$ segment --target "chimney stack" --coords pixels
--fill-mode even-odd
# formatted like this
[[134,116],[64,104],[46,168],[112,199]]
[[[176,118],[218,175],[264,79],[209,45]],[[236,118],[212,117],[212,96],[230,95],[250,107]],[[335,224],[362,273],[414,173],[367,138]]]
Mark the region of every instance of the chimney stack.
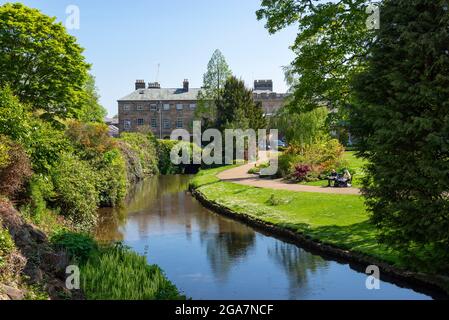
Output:
[[153,83],[148,83],[148,89],[160,89],[161,87],[160,83],[156,82],[151,82]]
[[189,81],[186,79],[184,79],[183,83],[183,87],[184,91],[188,92],[189,90]]
[[144,89],[146,88],[145,81],[143,80],[136,80],[135,85],[135,90]]
[[273,81],[271,80],[255,80],[254,83],[254,90],[259,91],[273,91]]

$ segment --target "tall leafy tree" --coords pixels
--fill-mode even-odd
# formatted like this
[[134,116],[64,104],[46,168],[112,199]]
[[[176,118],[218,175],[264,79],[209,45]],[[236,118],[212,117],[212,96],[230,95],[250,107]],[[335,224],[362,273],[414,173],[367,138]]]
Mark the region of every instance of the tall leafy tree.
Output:
[[381,27],[377,35],[377,40],[367,61],[368,69],[355,79],[354,88],[356,95],[351,114],[351,125],[359,141],[360,155],[368,159],[370,163],[364,193],[375,224],[380,228],[382,241],[412,255],[414,261],[440,271],[447,271],[449,267],[449,63],[449,9],[448,2],[443,0],[385,0],[381,10],[382,14]]
[[221,95],[216,98],[215,103],[217,107],[217,113],[216,126],[220,129],[232,128],[245,130],[246,129],[253,129],[255,130],[265,128],[266,124],[261,104],[256,104],[253,99],[253,95],[252,90],[247,89],[243,81],[233,76],[226,81],[223,92]]
[[67,33],[63,25],[55,22],[55,18],[48,17],[37,10],[30,8],[18,3],[6,3],[0,7],[0,87],[9,86],[17,97],[23,102],[31,104],[34,109],[43,110],[45,115],[50,118],[75,116],[77,111],[83,90],[83,86],[87,78],[89,66],[82,55],[83,50],[77,43],[75,38]]
[[296,25],[298,29],[298,34],[292,48],[297,58],[289,65],[287,76],[292,79],[292,107],[307,111],[325,105],[332,109],[339,108],[346,105],[349,100],[349,86],[352,75],[362,68],[372,39],[371,33],[366,26],[368,15],[366,11],[367,7],[372,1],[366,0],[344,0],[334,1],[312,0],[262,0],[261,9],[256,13],[259,20],[266,19],[266,27],[270,33],[275,33],[291,25]]
[[100,105],[99,101],[100,97],[98,93],[98,90],[95,84],[95,77],[89,74],[86,82],[83,87],[83,92],[80,99],[80,109],[78,117],[81,121],[86,122],[103,122],[107,114],[106,110]]
[[203,77],[203,87],[199,94],[198,101],[199,99],[198,106],[195,112],[195,116],[203,121],[204,127],[209,127],[215,119],[216,115],[216,108],[215,101],[219,98],[223,91],[227,79],[232,76],[232,73],[223,54],[217,48],[214,52],[209,62],[208,63],[207,70]]

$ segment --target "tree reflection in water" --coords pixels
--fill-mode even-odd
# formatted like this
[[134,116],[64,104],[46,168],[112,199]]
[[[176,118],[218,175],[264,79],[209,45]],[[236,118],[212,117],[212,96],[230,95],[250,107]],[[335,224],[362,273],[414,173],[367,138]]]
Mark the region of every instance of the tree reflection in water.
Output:
[[221,219],[213,222],[217,225],[217,230],[210,233],[208,232],[209,228],[205,228],[206,232],[203,232],[200,237],[201,241],[206,247],[207,256],[214,276],[220,281],[226,281],[230,271],[235,264],[244,259],[255,245],[256,235],[253,230],[235,222],[230,220]]
[[329,262],[318,256],[313,255],[292,244],[276,241],[273,247],[268,248],[268,256],[270,257],[284,270],[289,281],[289,291],[290,299],[296,299],[306,292],[307,292],[308,281],[308,277],[320,270],[326,269],[329,264]]

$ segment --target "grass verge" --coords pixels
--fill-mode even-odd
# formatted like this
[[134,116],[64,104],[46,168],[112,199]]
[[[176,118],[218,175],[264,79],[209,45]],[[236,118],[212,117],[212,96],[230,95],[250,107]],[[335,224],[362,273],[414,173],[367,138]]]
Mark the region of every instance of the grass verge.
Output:
[[363,197],[356,195],[347,195],[312,193],[306,193],[258,188],[220,181],[215,175],[230,168],[228,167],[203,171],[194,178],[191,183],[192,187],[202,193],[207,199],[227,208],[238,214],[247,215],[280,227],[300,233],[322,243],[329,244],[347,250],[368,255],[397,266],[403,266],[399,253],[392,250],[378,243],[376,238],[377,234],[376,229],[369,222],[369,217],[364,205]]

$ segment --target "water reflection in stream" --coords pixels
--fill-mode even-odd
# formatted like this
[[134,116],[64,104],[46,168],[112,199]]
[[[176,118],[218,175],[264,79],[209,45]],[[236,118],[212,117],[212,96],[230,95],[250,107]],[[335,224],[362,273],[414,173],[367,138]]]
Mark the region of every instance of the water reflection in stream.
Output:
[[149,263],[158,264],[172,281],[188,296],[194,299],[430,299],[429,296],[385,282],[381,282],[381,290],[367,290],[365,286],[366,275],[352,270],[349,266],[314,255],[292,244],[264,235],[241,223],[215,214],[203,207],[187,192],[189,176],[169,176],[149,179],[135,187],[125,208],[118,210],[105,209],[101,211],[102,221],[97,233],[98,238],[105,241],[120,240],[137,252],[147,256]]

